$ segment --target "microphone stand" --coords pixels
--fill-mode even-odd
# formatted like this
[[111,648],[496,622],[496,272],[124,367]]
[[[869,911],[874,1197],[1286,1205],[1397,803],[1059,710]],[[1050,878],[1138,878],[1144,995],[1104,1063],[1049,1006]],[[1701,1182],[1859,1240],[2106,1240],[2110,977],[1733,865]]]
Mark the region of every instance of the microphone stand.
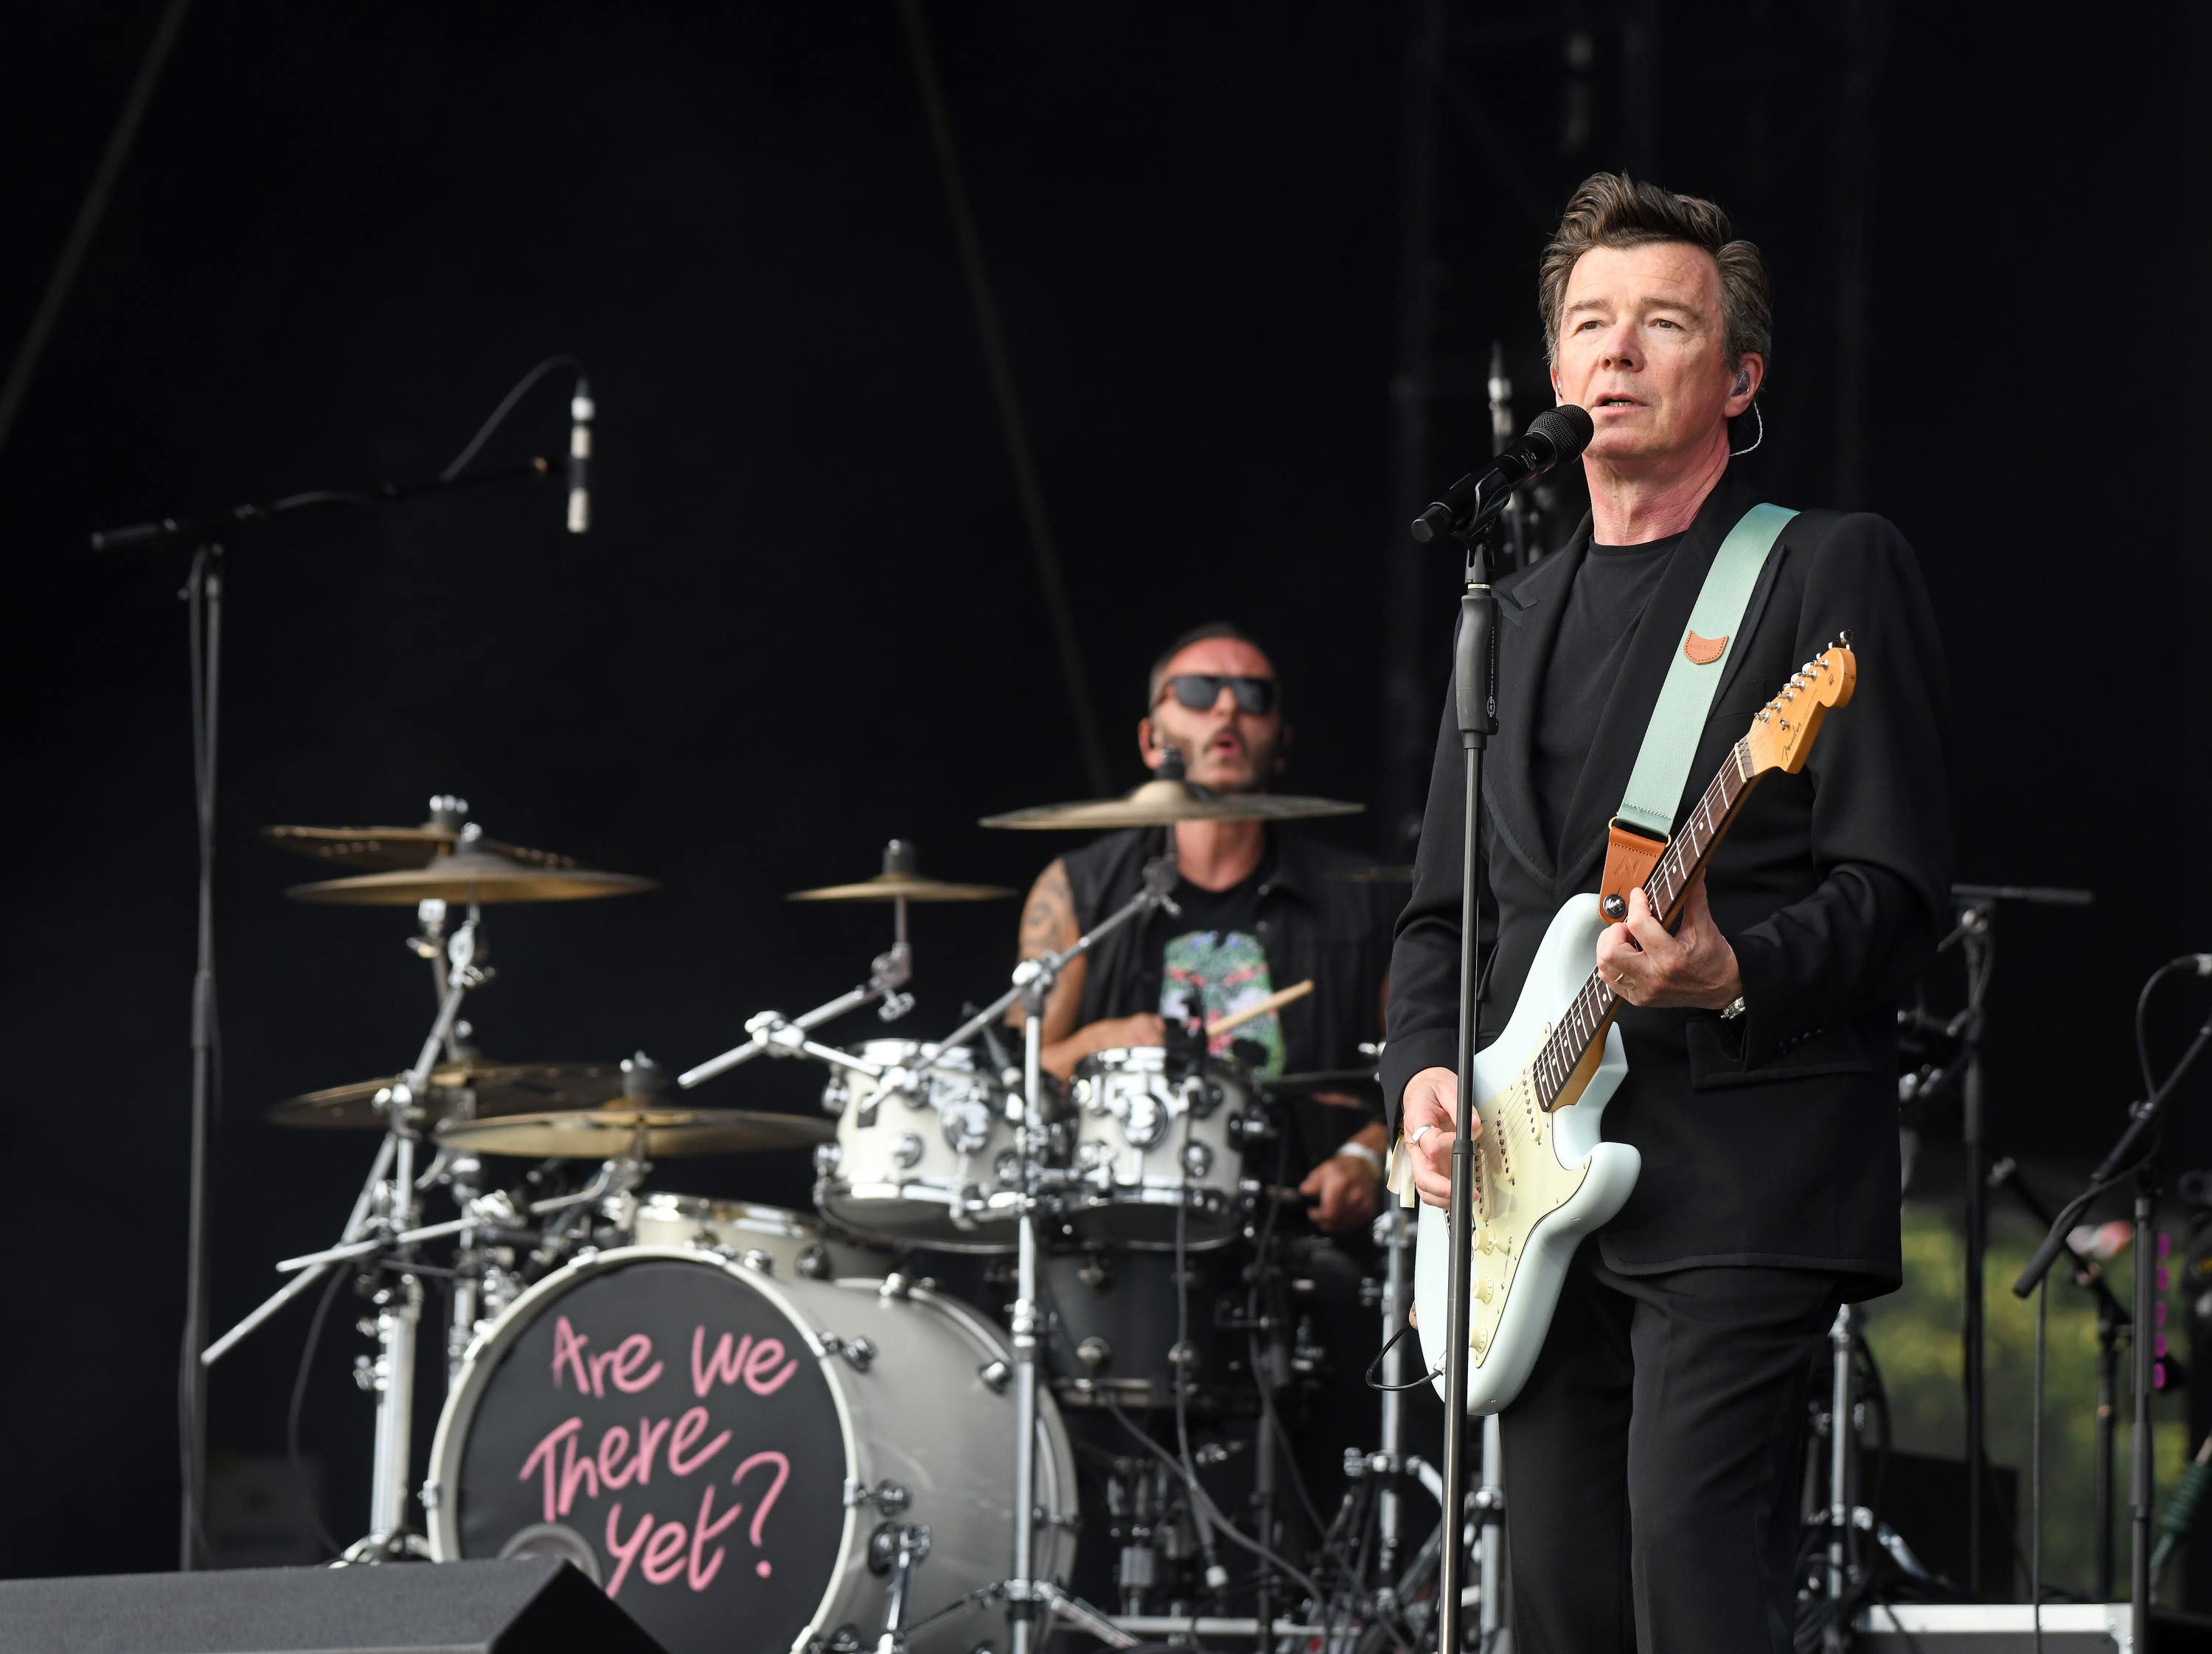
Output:
[[[1438,1591],[1440,1654],[1458,1654],[1466,1554],[1462,1538],[1469,1470],[1467,1458],[1469,1334],[1471,1329],[1471,1245],[1476,1104],[1473,1088],[1474,1055],[1480,1045],[1480,883],[1482,868],[1482,772],[1488,737],[1496,731],[1495,670],[1495,598],[1489,583],[1487,553],[1495,532],[1495,513],[1480,514],[1460,534],[1469,547],[1455,660],[1457,720],[1465,757],[1460,1001],[1456,1103],[1448,1224],[1452,1243],[1449,1264],[1440,1578]],[[1486,1596],[1481,1608],[1486,1623],[1496,1620],[1495,1606]],[[1486,1541],[1494,1512],[1486,1511]]]
[[2133,1175],[2135,1180],[2130,1367],[2132,1412],[2130,1425],[2130,1646],[2140,1650],[2150,1647],[2153,1481],[2150,1408],[2156,1384],[2154,1370],[2160,1340],[2145,1335],[2155,1327],[2156,1292],[2162,1272],[2153,1253],[2158,1131],[2172,1094],[2212,1041],[2212,1016],[2208,1018],[2178,1063],[2150,1097],[2130,1106],[2129,1124],[2081,1194],[2062,1208],[2045,1240],[2012,1286],[2016,1298],[2029,1297],[2067,1246],[2068,1231],[2096,1197]]
[[220,538],[226,531],[265,526],[277,515],[309,508],[390,504],[452,489],[552,475],[548,462],[540,457],[515,467],[413,484],[385,484],[368,494],[319,490],[179,517],[167,516],[91,533],[88,544],[94,553],[164,545],[188,539],[197,542],[182,599],[187,607],[191,670],[190,701],[198,850],[196,878],[197,933],[189,1037],[191,1096],[185,1329],[179,1348],[181,1494],[179,1570],[191,1572],[206,1562],[204,1531],[207,1415],[206,1365],[202,1357],[210,1329],[211,1252],[209,1183],[218,1043],[214,928],[219,693],[224,549]]

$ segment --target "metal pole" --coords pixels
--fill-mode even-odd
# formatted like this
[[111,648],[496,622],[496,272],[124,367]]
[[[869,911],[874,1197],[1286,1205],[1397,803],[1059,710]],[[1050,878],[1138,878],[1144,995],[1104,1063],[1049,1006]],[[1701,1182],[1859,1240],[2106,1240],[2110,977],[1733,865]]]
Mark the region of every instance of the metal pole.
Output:
[[1041,970],[1030,978],[1024,991],[1024,1067],[1025,1107],[1016,1128],[1016,1152],[1023,1169],[1023,1209],[1018,1230],[1017,1296],[1011,1319],[1016,1403],[1016,1506],[1008,1612],[1012,1654],[1031,1654],[1038,1643],[1038,1604],[1033,1593],[1036,1456],[1038,1320],[1038,1259],[1032,1128],[1042,1123],[1042,1031],[1047,978]]
[[190,1037],[191,1077],[187,1244],[186,1320],[180,1353],[182,1493],[179,1569],[190,1572],[200,1566],[207,1443],[207,1370],[199,1355],[209,1341],[211,1250],[209,1187],[217,1047],[213,882],[216,848],[222,581],[221,546],[208,544],[196,553],[185,592],[191,635],[192,703],[198,867],[197,946]]

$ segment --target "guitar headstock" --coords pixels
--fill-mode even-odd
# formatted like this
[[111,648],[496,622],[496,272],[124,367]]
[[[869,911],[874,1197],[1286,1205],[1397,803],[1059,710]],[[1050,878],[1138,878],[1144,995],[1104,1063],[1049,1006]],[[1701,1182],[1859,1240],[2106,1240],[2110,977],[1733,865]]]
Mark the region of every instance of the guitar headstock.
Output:
[[1794,774],[1802,769],[1827,710],[1848,703],[1856,684],[1856,660],[1850,645],[1850,633],[1842,632],[1834,642],[1793,674],[1785,688],[1756,714],[1746,739],[1753,775],[1775,769]]

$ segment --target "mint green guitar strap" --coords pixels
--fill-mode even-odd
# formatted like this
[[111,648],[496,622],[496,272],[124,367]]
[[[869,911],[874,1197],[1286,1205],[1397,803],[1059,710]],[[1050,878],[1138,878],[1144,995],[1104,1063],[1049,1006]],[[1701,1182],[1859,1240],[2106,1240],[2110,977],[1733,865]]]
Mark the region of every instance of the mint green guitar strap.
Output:
[[1791,509],[1761,502],[1752,507],[1728,532],[1706,575],[1683,637],[1673,654],[1618,814],[1619,822],[1662,839],[1668,837],[1698,743],[1744,617],[1751,593],[1784,526],[1797,514]]

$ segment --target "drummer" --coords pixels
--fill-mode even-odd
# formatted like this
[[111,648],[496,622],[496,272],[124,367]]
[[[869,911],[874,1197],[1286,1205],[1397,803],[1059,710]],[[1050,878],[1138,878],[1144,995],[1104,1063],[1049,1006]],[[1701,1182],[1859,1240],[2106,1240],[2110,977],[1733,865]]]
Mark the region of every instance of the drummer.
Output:
[[[1388,886],[1349,879],[1365,859],[1297,832],[1254,821],[1182,822],[1173,828],[1179,875],[1172,898],[1180,917],[1161,910],[1114,933],[1060,974],[1046,1003],[1042,1064],[1065,1079],[1083,1058],[1108,1049],[1162,1046],[1168,1017],[1214,1023],[1283,988],[1311,979],[1312,994],[1213,1038],[1213,1052],[1252,1061],[1255,1077],[1363,1066],[1359,1043],[1379,1038],[1395,906]],[[1170,748],[1181,754],[1188,781],[1218,794],[1264,794],[1285,767],[1291,733],[1269,656],[1237,626],[1217,621],[1177,637],[1152,666],[1136,738],[1146,763],[1157,770]],[[1352,1094],[1299,1098],[1283,1117],[1296,1123],[1289,1163],[1317,1227],[1331,1235],[1358,1232],[1373,1219],[1382,1202],[1385,1137],[1379,1110]],[[1064,949],[1138,892],[1146,861],[1163,849],[1163,829],[1133,829],[1110,835],[1052,862],[1036,881],[1023,915],[1019,947],[1024,958]]]

